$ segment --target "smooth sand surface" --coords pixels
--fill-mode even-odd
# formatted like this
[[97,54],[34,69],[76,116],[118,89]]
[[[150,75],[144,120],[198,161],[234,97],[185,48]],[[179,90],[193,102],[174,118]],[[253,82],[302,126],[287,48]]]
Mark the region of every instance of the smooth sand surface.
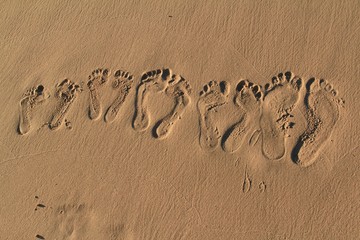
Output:
[[91,240],[184,239],[352,239],[360,239],[359,111],[360,41],[360,5],[358,1],[214,1],[181,0],[177,1],[1,1],[0,6],[0,100],[2,104],[0,115],[0,239],[87,239]]

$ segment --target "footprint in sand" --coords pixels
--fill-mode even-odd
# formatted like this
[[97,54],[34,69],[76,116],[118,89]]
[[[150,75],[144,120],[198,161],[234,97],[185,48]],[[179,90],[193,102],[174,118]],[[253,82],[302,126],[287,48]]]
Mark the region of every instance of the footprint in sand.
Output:
[[155,124],[154,131],[154,137],[161,139],[167,137],[171,131],[174,124],[180,119],[186,108],[190,103],[191,86],[182,76],[178,75],[172,75],[172,76],[168,83],[168,86],[165,91],[166,95],[174,99],[175,100],[175,104],[172,110],[162,119]]
[[102,113],[102,106],[99,95],[99,91],[102,86],[107,82],[109,73],[110,73],[108,69],[103,69],[99,68],[99,69],[94,70],[90,76],[87,85],[90,91],[89,113],[89,116],[91,120],[98,120]]
[[114,75],[115,79],[113,83],[113,88],[115,89],[119,89],[119,93],[118,95],[108,109],[105,115],[105,122],[109,123],[114,121],[119,111],[119,110],[125,101],[127,96],[129,93],[133,83],[133,75],[132,75],[128,72],[120,70],[117,70]]
[[147,97],[150,92],[164,92],[172,76],[172,71],[168,67],[164,69],[159,69],[147,72],[143,74],[140,81],[140,85],[138,86],[137,91],[135,107],[135,112],[133,121],[132,125],[133,129],[139,132],[145,131],[149,127],[150,123],[150,116],[147,110]]
[[56,130],[61,126],[64,121],[64,119],[70,107],[76,98],[78,94],[78,93],[82,91],[82,88],[77,84],[67,79],[66,79],[59,83],[56,87],[56,97],[59,98],[59,104],[57,108],[53,114],[51,122],[49,124],[49,128],[52,130]]
[[66,204],[68,205],[59,206],[56,210],[54,216],[55,220],[51,234],[49,234],[59,239],[80,239],[90,230],[91,226],[91,212],[85,204]]
[[228,95],[230,91],[230,85],[225,80],[219,83],[215,81],[210,81],[208,84],[204,85],[203,89],[200,93],[200,97],[197,103],[198,113],[199,111],[199,117],[200,133],[199,140],[201,148],[208,151],[213,151],[219,144],[220,135],[217,128],[216,124],[212,121],[212,112],[217,110],[221,106],[228,102]]
[[333,86],[323,79],[319,80],[314,78],[310,78],[306,86],[307,90],[304,102],[306,109],[306,114],[307,128],[303,134],[299,138],[291,154],[293,161],[301,167],[307,167],[314,163],[318,154],[326,141],[330,136],[336,123],[339,118],[339,108],[343,103],[343,101],[337,97],[337,92],[333,87]]
[[272,84],[265,84],[265,97],[264,95],[262,114],[260,120],[260,125],[262,132],[262,151],[265,157],[272,160],[280,159],[285,153],[285,130],[289,127],[291,127],[291,123],[289,123],[288,119],[293,108],[299,99],[299,94],[302,84],[302,80],[289,71],[284,74],[279,72],[278,76],[272,78]]
[[45,90],[43,85],[38,85],[38,86],[30,89],[24,94],[20,102],[20,114],[19,118],[18,132],[22,135],[23,135],[29,132],[31,128],[31,116],[33,108],[35,107],[39,104],[43,102],[50,97],[50,94],[46,91]]
[[257,122],[258,123],[261,112],[261,106],[263,94],[260,86],[252,83],[247,80],[241,80],[237,85],[234,100],[235,105],[242,109],[245,113],[243,115],[240,120],[227,130],[223,137],[222,146],[225,152],[234,152],[240,148],[243,143],[245,139],[245,135],[249,133],[250,129],[258,126]]

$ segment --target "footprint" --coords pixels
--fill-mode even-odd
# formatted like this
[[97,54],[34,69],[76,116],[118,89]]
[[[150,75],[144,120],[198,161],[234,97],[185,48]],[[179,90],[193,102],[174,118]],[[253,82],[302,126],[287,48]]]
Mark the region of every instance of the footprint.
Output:
[[53,234],[60,239],[81,239],[90,229],[90,223],[91,217],[89,214],[89,210],[85,204],[68,204],[66,205],[60,206],[56,209],[55,214],[55,220],[53,228]]
[[232,153],[239,149],[245,140],[245,136],[249,131],[253,123],[259,120],[260,113],[263,94],[260,86],[252,83],[247,80],[241,80],[237,85],[234,100],[235,105],[243,109],[245,112],[241,119],[226,131],[223,138],[222,145],[224,151]]
[[213,151],[219,145],[219,141],[220,135],[216,125],[213,121],[211,112],[215,111],[221,106],[228,102],[228,95],[230,90],[230,86],[228,82],[224,81],[219,83],[215,81],[210,81],[208,84],[204,85],[203,89],[200,93],[200,97],[197,103],[198,113],[199,111],[199,117],[200,133],[199,140],[201,148],[208,151]]
[[339,105],[343,105],[343,101],[337,97],[337,91],[333,87],[333,86],[323,79],[310,78],[306,86],[307,90],[304,102],[307,111],[306,114],[307,128],[303,134],[299,138],[292,152],[292,158],[295,163],[302,167],[307,167],[314,163],[318,154],[331,134],[335,125],[339,118]]
[[89,116],[91,120],[96,120],[101,116],[102,112],[102,107],[99,95],[99,89],[107,82],[109,73],[110,73],[108,69],[103,69],[99,68],[99,69],[94,70],[90,76],[87,85],[90,91],[89,115]]
[[174,124],[180,119],[186,108],[190,104],[190,100],[191,88],[189,84],[182,76],[178,75],[173,75],[169,81],[169,85],[165,91],[167,95],[174,98],[176,102],[174,107],[168,115],[167,115],[155,125],[154,130],[154,137],[161,139],[167,137],[171,131]]
[[265,87],[265,97],[264,95],[262,114],[260,120],[260,125],[262,132],[262,151],[265,157],[272,160],[280,159],[285,153],[285,131],[287,128],[292,126],[288,119],[293,108],[298,101],[299,97],[299,92],[302,85],[302,80],[288,71],[284,74],[279,72],[278,76],[272,78],[272,84],[266,84]]
[[105,115],[105,122],[109,123],[114,121],[122,105],[125,101],[127,96],[128,95],[133,83],[133,75],[132,75],[128,72],[120,70],[117,70],[114,75],[115,79],[113,86],[114,89],[119,89],[119,94],[110,106],[107,111]]
[[30,89],[24,94],[20,102],[20,112],[18,130],[19,134],[23,135],[29,132],[31,128],[31,116],[33,108],[37,106],[39,104],[43,102],[50,97],[50,95],[45,89],[43,85],[38,85],[38,86]]
[[76,98],[78,93],[82,91],[82,88],[78,85],[67,79],[66,79],[59,83],[56,87],[56,97],[59,98],[60,103],[59,104],[52,117],[52,119],[48,127],[52,130],[56,130],[61,126],[64,121],[64,119],[70,107]]
[[147,72],[143,74],[140,81],[140,85],[138,86],[137,91],[135,106],[135,112],[133,121],[132,126],[134,130],[140,132],[145,131],[149,127],[150,123],[150,118],[149,114],[147,110],[147,97],[150,92],[161,92],[165,91],[165,90],[168,85],[169,81],[172,76],[172,70],[168,68],[163,69],[159,69]]

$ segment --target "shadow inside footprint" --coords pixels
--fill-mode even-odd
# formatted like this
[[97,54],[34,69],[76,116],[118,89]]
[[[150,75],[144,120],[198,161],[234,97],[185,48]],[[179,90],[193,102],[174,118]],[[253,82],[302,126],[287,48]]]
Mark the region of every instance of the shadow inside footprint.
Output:
[[237,129],[239,125],[239,124],[244,123],[245,119],[243,115],[240,120],[236,123],[232,125],[229,129],[226,130],[221,139],[221,144],[222,148],[226,151],[225,148],[226,150],[226,143],[230,137],[234,134],[235,129]]
[[[303,146],[304,142],[300,140],[298,140],[292,150],[290,156],[292,161],[297,164],[298,160],[299,162],[298,154]],[[308,108],[309,108],[308,100],[310,92],[311,85],[315,82],[315,78],[310,78],[307,82],[305,86],[306,90],[307,91],[303,101],[304,105]]]
[[163,120],[159,120],[154,126],[154,128],[153,126],[151,133],[152,131],[152,136],[155,138],[159,138],[160,137],[157,132],[158,127],[161,125],[162,121]]
[[298,155],[300,151],[300,150],[303,146],[304,142],[302,141],[297,141],[297,142],[294,147],[291,153],[291,157],[292,161],[296,164],[298,164],[299,160]]

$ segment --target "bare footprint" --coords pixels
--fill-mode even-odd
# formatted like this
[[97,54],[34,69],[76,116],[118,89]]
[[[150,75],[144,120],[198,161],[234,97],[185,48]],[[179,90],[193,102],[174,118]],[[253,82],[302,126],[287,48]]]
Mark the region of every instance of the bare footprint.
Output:
[[[261,106],[263,94],[260,86],[252,83],[247,80],[241,80],[237,85],[236,90],[236,94],[234,100],[234,104],[246,112],[243,115],[240,120],[227,130],[223,137],[222,146],[225,152],[234,152],[240,148],[243,143],[245,139],[245,135],[250,132],[250,128],[258,126],[257,122],[259,118],[261,111]],[[250,124],[255,123],[256,124]]]
[[99,68],[99,69],[94,70],[90,76],[87,85],[90,91],[89,116],[91,120],[98,120],[102,113],[102,106],[99,95],[99,89],[106,83],[108,79],[109,71],[108,69],[103,69]]
[[55,130],[59,128],[62,124],[67,113],[70,107],[76,98],[78,93],[82,91],[82,88],[78,85],[67,79],[66,79],[59,83],[56,87],[56,97],[59,98],[59,104],[57,108],[53,114],[51,122],[49,123],[49,127],[51,130]]
[[135,112],[133,121],[132,125],[133,129],[139,132],[145,131],[149,127],[150,123],[150,116],[147,110],[147,97],[150,92],[160,92],[164,91],[168,85],[169,81],[172,76],[172,70],[168,68],[163,69],[159,69],[147,72],[143,74],[140,81],[140,85],[138,86],[137,91],[135,107]]
[[69,204],[60,206],[56,209],[55,214],[55,223],[52,230],[52,234],[56,237],[60,239],[74,239],[72,240],[81,239],[89,231],[90,225],[90,219],[91,219],[89,210],[85,204]]
[[219,83],[215,81],[210,81],[208,84],[204,85],[203,89],[200,93],[200,97],[197,103],[197,106],[199,114],[200,133],[199,140],[201,148],[208,151],[213,151],[219,144],[220,135],[217,128],[216,124],[213,122],[211,113],[219,107],[223,105],[228,102],[228,95],[230,90],[230,86],[228,82],[223,81]]
[[337,91],[333,87],[333,86],[323,79],[319,80],[314,78],[310,78],[307,84],[307,91],[304,102],[306,109],[307,128],[303,134],[299,138],[292,152],[292,158],[295,163],[302,167],[307,167],[314,163],[321,149],[325,144],[332,132],[335,125],[339,118],[339,105],[343,105],[343,100],[337,99]]
[[132,75],[128,72],[120,70],[117,70],[114,75],[115,79],[113,86],[114,89],[119,89],[119,93],[118,95],[108,109],[105,115],[105,122],[109,123],[114,121],[119,111],[119,110],[125,101],[127,96],[129,93],[133,83],[133,75]]
[[154,136],[159,139],[166,138],[171,131],[173,125],[180,119],[186,108],[190,104],[190,100],[191,88],[189,84],[182,76],[178,75],[173,75],[169,81],[169,85],[165,91],[167,95],[175,99],[176,102],[174,107],[168,115],[167,115],[156,124],[154,128]]
[[50,95],[48,92],[44,90],[44,86],[42,85],[38,85],[38,86],[30,89],[24,94],[20,102],[20,112],[18,130],[19,134],[23,135],[29,132],[31,128],[31,116],[33,108],[35,107],[39,104],[45,101],[46,99],[50,97]]
[[272,84],[265,84],[265,94],[263,104],[262,115],[260,119],[260,125],[262,132],[262,151],[265,157],[272,160],[280,159],[285,153],[285,131],[287,128],[292,126],[288,119],[293,108],[298,101],[299,97],[299,92],[302,85],[302,80],[288,71],[284,74],[279,72],[278,76],[272,78]]

